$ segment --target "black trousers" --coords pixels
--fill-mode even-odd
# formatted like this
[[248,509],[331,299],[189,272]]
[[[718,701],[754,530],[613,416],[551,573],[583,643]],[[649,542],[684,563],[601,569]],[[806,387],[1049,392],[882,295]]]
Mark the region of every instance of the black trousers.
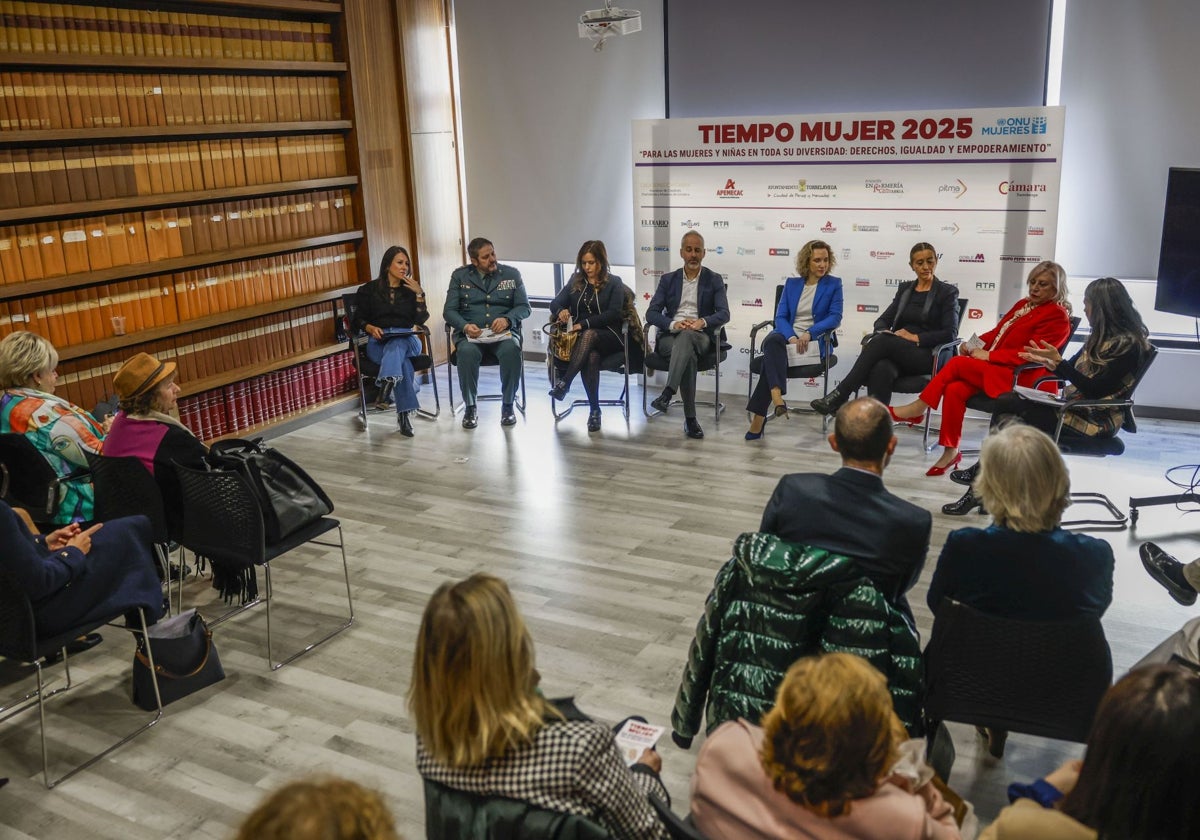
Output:
[[901,376],[928,374],[932,369],[932,351],[892,334],[883,333],[876,336],[864,347],[855,364],[838,385],[837,390],[844,395],[849,395],[866,385],[868,395],[887,405],[891,401],[893,383]]
[[762,343],[763,354],[761,374],[749,399],[746,410],[752,414],[765,416],[771,403],[770,390],[776,387],[780,388],[782,394],[787,394],[787,347],[788,341],[780,332],[772,331]]

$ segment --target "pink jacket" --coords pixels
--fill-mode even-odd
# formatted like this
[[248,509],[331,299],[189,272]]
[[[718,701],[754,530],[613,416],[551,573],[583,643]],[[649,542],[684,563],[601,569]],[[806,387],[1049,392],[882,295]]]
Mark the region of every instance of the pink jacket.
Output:
[[[903,840],[959,840],[960,834],[950,813],[940,820],[931,817],[924,796],[909,793],[891,782],[883,782],[872,796],[853,801],[848,813],[836,818],[821,817],[775,790],[760,761],[763,730],[741,719],[724,723],[708,737],[700,751],[692,781],[691,815],[698,829],[711,840]],[[938,793],[930,788],[930,807],[940,810],[943,801]]]

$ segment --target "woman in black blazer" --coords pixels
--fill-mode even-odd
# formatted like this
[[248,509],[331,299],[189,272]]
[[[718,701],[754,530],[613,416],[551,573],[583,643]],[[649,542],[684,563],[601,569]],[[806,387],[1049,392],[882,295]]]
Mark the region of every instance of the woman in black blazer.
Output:
[[599,385],[600,363],[603,358],[623,348],[620,326],[625,295],[625,288],[620,278],[609,273],[609,263],[604,243],[599,240],[590,240],[582,244],[577,257],[576,270],[570,281],[550,304],[551,315],[564,325],[571,324],[570,330],[579,333],[566,368],[549,393],[554,400],[564,399],[575,376],[582,371],[582,379],[590,407],[588,431],[598,431],[601,426],[599,402]]
[[910,249],[910,266],[916,274],[916,280],[902,283],[888,309],[874,322],[874,331],[855,364],[835,389],[826,396],[810,402],[814,410],[825,415],[832,414],[865,384],[868,395],[887,405],[891,402],[893,382],[901,376],[926,374],[932,371],[932,348],[952,340],[956,336],[958,327],[958,287],[940,281],[935,275],[938,259],[933,245],[920,241]]

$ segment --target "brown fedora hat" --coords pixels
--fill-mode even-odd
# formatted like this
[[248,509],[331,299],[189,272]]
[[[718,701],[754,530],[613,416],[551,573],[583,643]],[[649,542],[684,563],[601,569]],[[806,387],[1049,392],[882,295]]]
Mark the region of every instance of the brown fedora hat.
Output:
[[114,386],[120,400],[127,400],[148,393],[175,373],[177,365],[173,362],[161,362],[147,353],[140,352],[123,364],[114,377]]

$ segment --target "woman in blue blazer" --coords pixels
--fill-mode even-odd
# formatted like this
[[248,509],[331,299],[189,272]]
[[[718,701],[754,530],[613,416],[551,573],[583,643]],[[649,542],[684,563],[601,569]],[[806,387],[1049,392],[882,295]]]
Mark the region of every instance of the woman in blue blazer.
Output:
[[837,263],[830,245],[821,240],[811,240],[802,247],[796,259],[797,276],[787,279],[776,310],[774,329],[763,342],[763,361],[762,374],[748,402],[747,411],[753,415],[746,440],[761,439],[768,409],[772,406],[776,417],[788,415],[788,408],[783,398],[787,391],[788,345],[793,343],[802,354],[808,350],[810,342],[817,341],[822,359],[826,349],[822,338],[840,325],[843,311],[843,292],[841,279],[828,273]]
[[[1114,552],[1106,541],[1062,529],[1060,517],[1069,503],[1069,477],[1060,452],[1048,435],[1032,426],[1013,424],[985,438],[980,457],[980,470],[973,486],[994,520],[990,528],[963,528],[948,534],[929,586],[927,604],[935,614],[947,597],[989,614],[1018,620],[1039,621],[1067,620],[1087,615],[1102,616],[1113,599]],[[987,731],[990,752],[997,757],[1002,756],[1006,733],[1000,730]]]

